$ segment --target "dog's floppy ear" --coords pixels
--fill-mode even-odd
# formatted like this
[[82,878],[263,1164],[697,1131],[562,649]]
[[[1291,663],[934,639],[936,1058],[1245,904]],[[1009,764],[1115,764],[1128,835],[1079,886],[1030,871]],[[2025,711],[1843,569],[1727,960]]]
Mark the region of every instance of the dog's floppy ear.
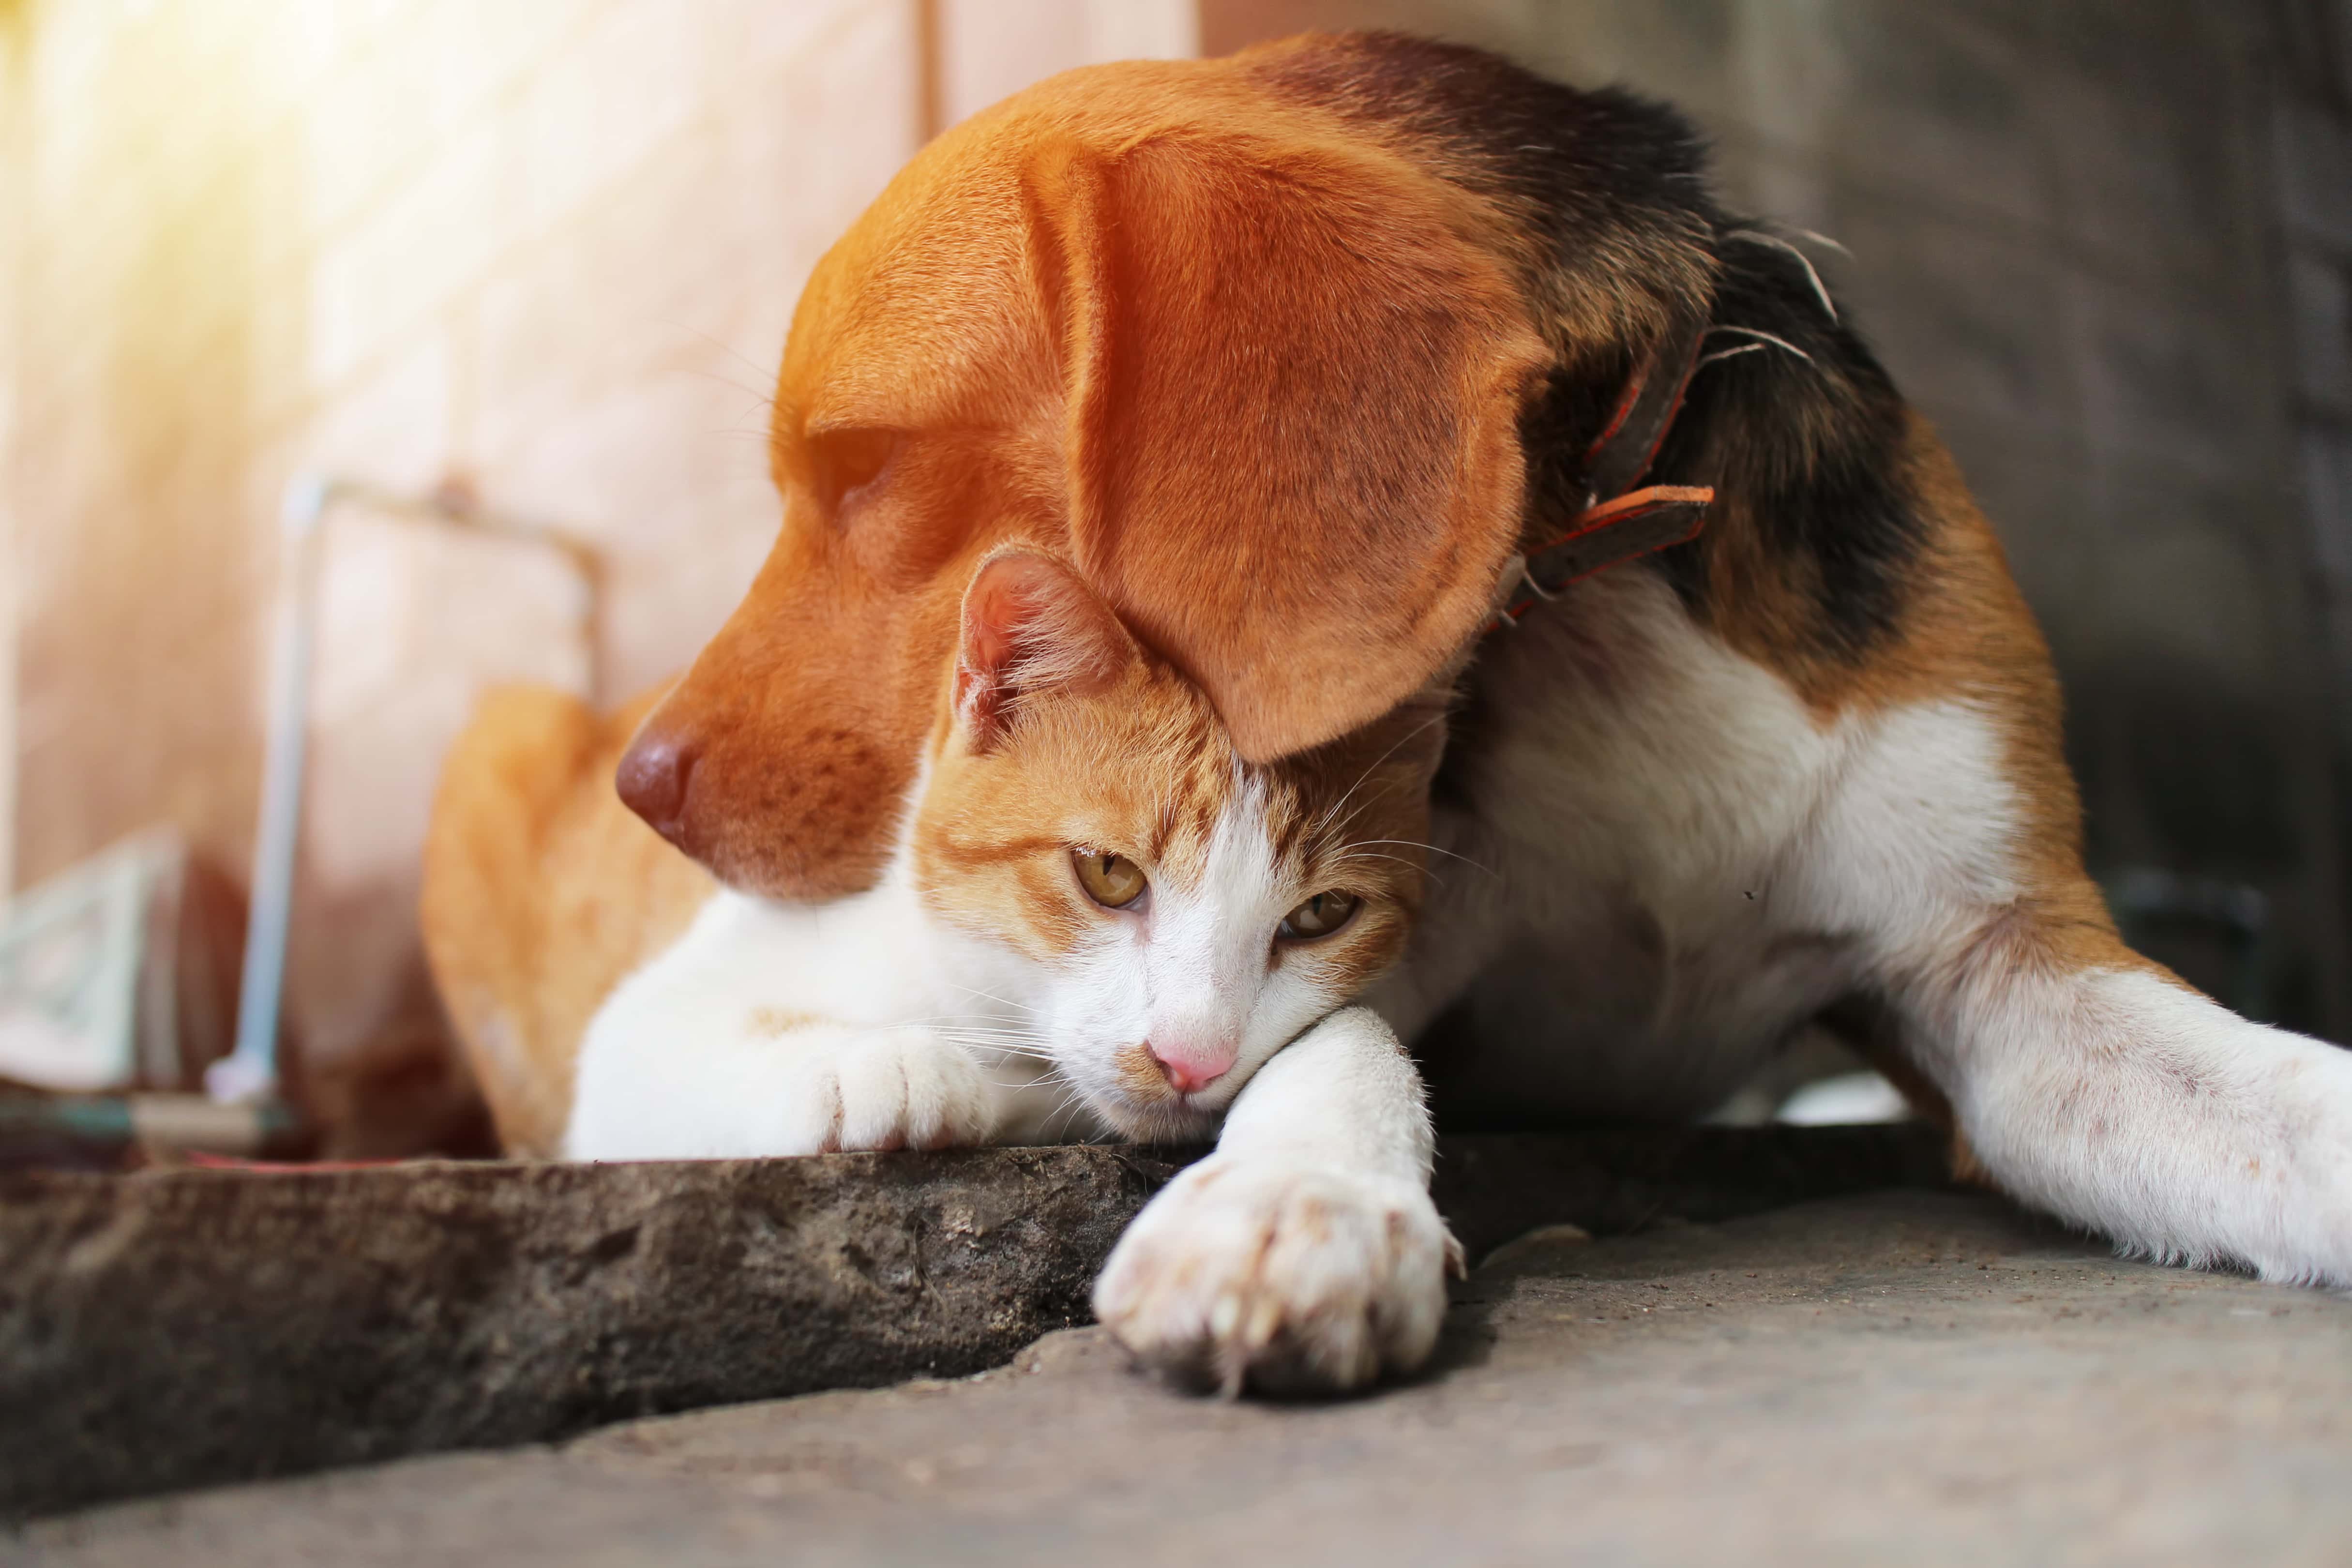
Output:
[[1170,136],[1105,153],[1076,153],[1033,169],[1032,195],[1048,268],[1068,280],[1057,292],[1069,386],[1070,533],[1077,564],[1136,632],[1206,691],[1245,758],[1270,761],[1341,734],[1401,702],[1475,635],[1520,532],[1524,489],[1518,415],[1547,353],[1503,265],[1467,237],[1493,219],[1454,188],[1358,142]]
[[1111,687],[1141,653],[1110,610],[1070,569],[1040,553],[1013,549],[992,555],[978,570],[964,596],[954,682],[954,705],[958,725],[974,751],[988,752],[1001,740],[1019,700],[1051,691],[1089,696]]

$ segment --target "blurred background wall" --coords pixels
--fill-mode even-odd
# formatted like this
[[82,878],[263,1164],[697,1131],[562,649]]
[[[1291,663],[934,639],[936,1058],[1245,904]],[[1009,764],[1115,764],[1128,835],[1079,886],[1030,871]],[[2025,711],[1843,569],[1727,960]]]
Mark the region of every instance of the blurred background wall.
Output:
[[[2244,1006],[2340,1037],[2347,1032],[2342,812],[2352,651],[2352,0],[0,0],[0,885],[26,886],[144,824],[174,823],[205,855],[241,869],[256,803],[278,489],[305,466],[415,492],[444,486],[578,536],[604,556],[603,597],[583,657],[542,658],[564,608],[525,566],[426,556],[362,522],[330,563],[314,809],[305,840],[292,1019],[314,1064],[359,1073],[338,1115],[372,1096],[404,1106],[373,1147],[438,1137],[463,1088],[441,1076],[437,1025],[416,963],[409,902],[433,761],[472,679],[492,666],[555,675],[614,700],[682,666],[746,584],[774,526],[761,437],[765,395],[799,284],[824,247],[929,133],[1044,74],[1098,58],[1222,51],[1309,26],[1398,26],[1489,45],[1576,82],[1619,79],[1677,100],[1717,139],[1729,200],[1843,243],[1832,267],[1898,378],[1945,430],[2011,549],[2067,678],[2095,861],[2155,949]],[[507,604],[507,646],[467,664],[450,618]]]

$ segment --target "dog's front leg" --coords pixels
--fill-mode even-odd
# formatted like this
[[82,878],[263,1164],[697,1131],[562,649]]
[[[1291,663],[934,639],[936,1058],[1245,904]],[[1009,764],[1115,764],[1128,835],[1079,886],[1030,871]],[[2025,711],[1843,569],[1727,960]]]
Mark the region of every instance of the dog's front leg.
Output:
[[[2163,1260],[2247,1266],[2267,1279],[2352,1285],[2352,1052],[2240,1018],[2131,952],[2096,918],[2056,926],[2030,917],[2031,900],[1992,918],[1895,991],[1904,1047],[1948,1096],[1969,1153],[1996,1183],[2019,1198],[2107,1235],[2129,1250]],[[2097,895],[2086,884],[2068,904],[2089,904]]]
[[1421,1365],[1434,1345],[1446,1305],[1444,1273],[1461,1256],[1428,1195],[1433,1142],[1418,1074],[1386,1023],[1360,1005],[1338,1012],[1275,1056],[1243,1089],[1227,1116],[1215,1153],[1181,1173],[1138,1217],[1115,1249],[1094,1292],[1096,1313],[1143,1363],[1197,1385],[1271,1392],[1346,1391]]

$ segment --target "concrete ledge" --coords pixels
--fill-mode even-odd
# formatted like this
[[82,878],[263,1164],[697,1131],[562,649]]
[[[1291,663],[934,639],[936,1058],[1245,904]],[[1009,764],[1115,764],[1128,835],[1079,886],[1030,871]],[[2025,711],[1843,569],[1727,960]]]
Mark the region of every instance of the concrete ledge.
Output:
[[[276,1476],[435,1450],[551,1440],[630,1416],[1002,1365],[1044,1332],[1087,1321],[1087,1291],[1103,1258],[1133,1212],[1195,1152],[1074,1147],[646,1165],[423,1164],[362,1171],[0,1177],[0,1513],[19,1517],[159,1490]],[[1442,1152],[1438,1200],[1474,1257],[1538,1224],[1567,1222],[1621,1235],[1664,1216],[1719,1220],[1836,1193],[1943,1184],[1940,1142],[1918,1128],[1592,1132],[1454,1138]]]

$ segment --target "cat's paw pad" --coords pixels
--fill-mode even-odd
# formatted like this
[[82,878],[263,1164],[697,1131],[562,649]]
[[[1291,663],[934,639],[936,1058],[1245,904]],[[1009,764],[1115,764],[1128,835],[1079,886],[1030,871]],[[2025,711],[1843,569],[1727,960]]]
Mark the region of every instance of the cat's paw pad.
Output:
[[994,1109],[991,1087],[980,1067],[966,1052],[919,1027],[852,1034],[811,1048],[789,1099],[785,1142],[795,1152],[943,1148],[983,1143],[993,1127]]
[[1143,1363],[1194,1386],[1279,1394],[1345,1391],[1420,1366],[1433,1348],[1446,1307],[1445,1273],[1460,1253],[1425,1191],[1412,1183],[1311,1166],[1213,1157],[1183,1172],[1143,1210],[1115,1248],[1093,1295],[1097,1315]]

